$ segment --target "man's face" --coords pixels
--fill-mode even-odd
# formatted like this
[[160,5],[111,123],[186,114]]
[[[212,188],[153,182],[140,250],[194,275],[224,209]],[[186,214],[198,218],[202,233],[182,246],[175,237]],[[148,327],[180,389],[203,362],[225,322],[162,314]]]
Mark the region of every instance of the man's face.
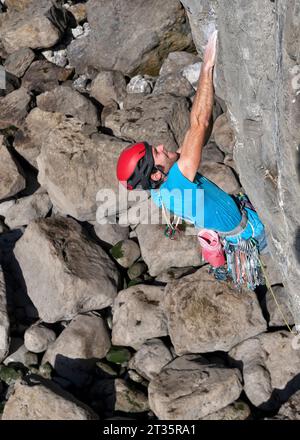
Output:
[[[179,156],[177,152],[171,152],[165,149],[164,145],[160,145],[156,147],[152,147],[152,149],[154,161],[155,166],[160,165],[165,173],[169,173],[168,172],[172,166],[177,160]],[[156,181],[159,181],[163,176],[163,174],[159,171],[157,171],[151,175],[151,178]]]

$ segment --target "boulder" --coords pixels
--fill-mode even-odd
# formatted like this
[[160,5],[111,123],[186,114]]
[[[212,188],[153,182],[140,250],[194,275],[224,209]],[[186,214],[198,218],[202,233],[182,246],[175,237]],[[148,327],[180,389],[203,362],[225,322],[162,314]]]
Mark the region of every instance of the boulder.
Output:
[[199,353],[212,352],[220,350],[227,351],[240,342],[266,331],[266,324],[255,293],[245,288],[240,292],[227,282],[216,280],[208,271],[207,267],[203,267],[194,273],[169,283],[165,288],[162,306],[168,322],[168,331],[176,353],[180,355],[190,353]]
[[280,403],[285,401],[299,388],[300,354],[298,339],[293,335],[287,331],[278,331],[280,332],[266,333],[262,334],[241,343],[234,347],[228,354],[233,361],[233,365],[242,365],[244,382],[244,389],[247,396],[253,405],[265,410],[278,409]]
[[27,116],[31,101],[31,95],[27,92],[25,88],[22,87],[18,89],[13,91],[4,97],[0,97],[0,129],[4,129],[8,128],[12,126],[20,127]]
[[202,265],[200,249],[196,235],[188,235],[183,231],[177,235],[177,240],[171,240],[164,235],[165,228],[165,224],[140,224],[136,227],[136,231],[143,259],[147,265],[151,276],[156,276],[171,267],[201,266]]
[[0,179],[1,183],[0,192],[0,200],[10,197],[16,194],[25,188],[26,184],[25,179],[19,172],[19,167],[13,159],[7,147],[3,143],[3,138],[0,134]]
[[151,409],[160,420],[197,420],[220,410],[235,401],[239,396],[242,390],[241,377],[238,370],[226,368],[213,364],[209,364],[201,355],[188,355],[177,358],[165,366],[157,376],[151,380],[148,388],[149,402]]
[[177,52],[172,52],[168,54],[163,63],[161,67],[159,72],[160,76],[163,76],[172,73],[182,72],[183,68],[199,61],[199,57],[197,55],[184,51],[175,51]]
[[10,325],[9,320],[7,309],[6,288],[4,276],[3,272],[0,266],[0,363],[5,358],[9,349],[9,329]]
[[[26,229],[24,234],[16,244],[14,252],[26,283],[28,294],[39,313],[40,318],[45,322],[52,323],[64,319],[70,319],[80,312],[101,309],[111,305],[116,294],[119,275],[113,263],[102,249],[87,238],[79,224],[75,220],[58,216],[49,218],[36,220],[30,223]],[[31,255],[30,260],[27,255]]]
[[6,71],[14,75],[19,78],[23,76],[28,68],[31,64],[35,57],[34,52],[29,48],[25,47],[16,51],[9,55],[5,61],[4,66]]
[[163,288],[159,286],[155,286],[139,284],[128,288],[119,292],[113,306],[112,343],[115,345],[130,346],[138,350],[147,339],[168,335],[167,328],[166,319],[162,310],[161,303],[163,296]]
[[[7,52],[11,53],[25,47],[33,49],[38,49],[51,47],[59,41],[61,35],[59,29],[44,15],[46,11],[45,0],[41,2],[43,6],[37,7],[32,1],[31,7],[18,11],[9,9],[4,20],[0,23],[2,44]],[[46,0],[48,4],[48,11],[51,4],[50,0]]]
[[133,77],[132,77],[126,88],[127,93],[137,93],[150,94],[152,91],[152,82],[141,75],[137,75]]
[[16,203],[10,208],[6,212],[5,222],[9,227],[11,229],[15,229],[27,225],[32,221],[39,218],[44,218],[49,212],[52,206],[51,202],[47,193],[40,191],[38,191],[32,195],[18,199],[17,199]]
[[56,66],[55,64],[51,63],[46,60],[39,60],[33,62],[26,72],[22,79],[22,86],[27,89],[36,93],[42,93],[53,89],[59,86],[60,82],[66,81],[72,74],[74,70]]
[[19,381],[15,384],[13,392],[5,405],[2,417],[2,420],[98,420],[98,416],[87,406],[76,399],[70,394],[51,382],[46,380],[41,383],[35,383],[34,386],[21,381]]
[[[113,137],[101,134],[91,138],[83,132],[83,124],[76,119],[69,119],[65,118],[63,122],[55,127],[43,140],[41,152],[37,159],[39,171],[38,178],[39,182],[47,191],[53,204],[63,213],[70,215],[80,220],[96,221],[97,204],[105,201],[107,188],[111,197],[105,205],[112,215],[117,211],[116,197],[118,193],[118,183],[115,170],[117,160],[121,152],[128,144]],[[105,193],[99,192],[103,188]]]
[[192,97],[195,93],[193,88],[189,81],[179,73],[170,73],[159,77],[156,83],[153,91],[153,95],[171,94],[177,96]]
[[199,172],[218,186],[224,191],[230,194],[234,194],[239,192],[241,186],[235,175],[231,169],[227,166],[221,163],[202,162],[204,163],[200,164]]
[[171,95],[157,96],[141,96],[138,94],[129,94],[127,98],[124,102],[124,110],[119,110],[115,111],[105,118],[105,127],[111,129],[115,136],[127,140],[131,142],[146,141],[151,145],[155,145],[164,144],[166,148],[175,151],[182,143],[185,135],[189,127],[189,109],[187,100],[183,97],[176,97]]
[[104,106],[110,105],[114,103],[118,103],[120,105],[123,101],[126,95],[126,81],[124,76],[122,72],[115,70],[110,71],[103,71],[98,74],[92,82],[91,87],[90,94],[100,103]]
[[24,342],[26,349],[34,353],[41,353],[47,350],[50,344],[52,344],[56,339],[56,335],[54,331],[48,328],[41,324],[34,324],[25,331],[24,338]]
[[134,370],[136,370],[141,376],[150,381],[152,379],[161,371],[163,367],[173,360],[173,357],[170,351],[166,346],[160,339],[154,338],[155,339],[148,340],[143,344],[141,346],[131,359],[128,366]]
[[230,121],[226,113],[223,113],[215,120],[213,128],[212,135],[214,138],[215,143],[216,143],[220,150],[227,154],[232,154],[234,149],[235,141],[235,137],[233,129],[231,126]]
[[182,76],[186,78],[196,91],[197,89],[200,75],[202,66],[202,62],[198,62],[187,66],[183,68],[182,72]]
[[62,114],[43,111],[36,107],[30,111],[23,124],[22,128],[17,131],[14,140],[14,147],[20,155],[24,157],[34,168],[37,168],[36,158],[40,153],[41,147],[43,140],[48,134],[50,130],[58,125],[64,118]]
[[127,74],[144,73],[151,75],[157,75],[163,60],[169,52],[188,49],[192,48],[190,32],[183,9],[179,1],[167,0],[162,4],[159,0],[155,0],[150,3],[139,0],[125,2],[98,0],[90,0],[87,4],[87,15],[91,30],[90,34],[85,38],[81,38],[71,43],[68,47],[68,56],[72,65],[81,73],[90,65],[100,70],[119,70]]
[[56,112],[72,116],[85,123],[97,126],[100,124],[98,111],[94,104],[88,99],[78,92],[67,86],[60,86],[37,96],[37,105],[39,109],[48,112]]
[[283,404],[279,410],[278,415],[286,420],[300,420],[300,392],[299,390],[289,398],[288,401]]
[[77,385],[82,386],[86,381],[89,374],[95,365],[96,361],[105,357],[111,345],[109,334],[104,322],[100,316],[92,315],[77,315],[55,341],[48,348],[42,360],[42,364],[49,363],[59,375],[66,378]]
[[115,388],[116,398],[115,407],[115,411],[118,411],[134,413],[144,412],[149,410],[149,405],[148,400],[145,394],[139,390],[134,389],[133,387],[128,385],[123,379],[115,379]]

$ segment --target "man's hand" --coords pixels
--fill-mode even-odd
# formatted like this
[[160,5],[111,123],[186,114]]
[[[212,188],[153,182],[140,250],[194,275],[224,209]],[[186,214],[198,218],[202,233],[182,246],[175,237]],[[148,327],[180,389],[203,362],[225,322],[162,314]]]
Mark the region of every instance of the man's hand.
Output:
[[210,68],[214,67],[215,63],[216,53],[216,49],[218,32],[217,30],[213,32],[209,38],[205,51],[204,56],[204,66],[209,69]]
[[206,142],[211,120],[214,99],[213,76],[213,68],[215,63],[217,38],[217,30],[210,37],[204,55],[204,59],[198,84],[197,92],[195,96],[191,112],[190,121],[190,127],[185,136],[182,147],[180,148],[181,154],[178,160],[178,166],[183,175],[188,179],[193,182],[198,169],[200,165],[202,149]]

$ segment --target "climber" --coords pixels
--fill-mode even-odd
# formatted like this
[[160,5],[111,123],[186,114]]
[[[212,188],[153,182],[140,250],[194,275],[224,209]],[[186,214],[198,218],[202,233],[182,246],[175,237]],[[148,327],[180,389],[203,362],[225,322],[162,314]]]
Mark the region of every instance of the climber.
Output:
[[[181,218],[191,220],[196,227],[209,229],[218,232],[221,237],[225,237],[227,242],[237,244],[240,239],[246,240],[252,237],[257,241],[259,251],[263,250],[266,246],[264,227],[255,211],[249,205],[242,210],[238,200],[225,192],[207,178],[197,172],[201,161],[202,149],[210,133],[214,97],[213,74],[216,54],[217,30],[210,37],[206,48],[197,90],[193,103],[190,118],[190,126],[185,136],[182,146],[175,152],[167,151],[163,145],[151,146],[146,142],[135,144],[128,147],[121,153],[117,166],[117,178],[129,189],[134,189],[140,187],[144,189],[151,189],[151,197],[156,204],[166,208]],[[171,191],[178,188],[181,192],[182,199],[191,198],[177,203],[171,198],[164,198],[162,189]],[[195,199],[200,196],[204,194],[203,212],[195,212]],[[203,192],[196,192],[200,188]]]

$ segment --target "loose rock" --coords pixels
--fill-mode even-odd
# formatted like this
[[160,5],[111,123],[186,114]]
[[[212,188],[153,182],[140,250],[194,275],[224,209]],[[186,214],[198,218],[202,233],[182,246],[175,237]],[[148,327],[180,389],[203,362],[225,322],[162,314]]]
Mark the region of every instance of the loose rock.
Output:
[[4,97],[0,97],[0,129],[4,129],[13,126],[20,127],[28,113],[29,107],[30,107],[31,97],[29,93],[22,87],[17,90],[13,91]]
[[160,339],[155,338],[145,342],[135,354],[132,358],[129,363],[129,367],[135,370],[143,377],[150,381],[152,379],[159,373],[166,364],[167,364],[174,359],[170,351]]
[[56,335],[54,331],[40,324],[36,325],[33,325],[25,331],[24,338],[24,342],[26,349],[34,353],[41,353],[47,350],[50,344],[56,340]]
[[95,365],[96,360],[104,358],[108,351],[111,344],[109,334],[101,317],[93,315],[77,315],[60,335],[55,342],[50,345],[43,358],[42,363],[49,363],[59,375],[66,378],[81,387],[86,381],[89,373]]
[[148,339],[168,335],[167,331],[166,320],[160,304],[163,297],[163,288],[158,286],[153,286],[140,284],[137,286],[133,286],[119,292],[113,306],[113,316],[112,341],[113,345],[130,346],[136,349],[140,348],[143,343]]
[[149,410],[148,400],[144,393],[138,390],[134,390],[133,388],[128,386],[124,380],[120,379],[116,379],[115,382],[116,397],[115,410],[118,411],[128,412],[135,413],[144,412]]
[[115,260],[124,268],[129,268],[140,256],[140,249],[138,245],[135,241],[127,239],[119,242],[110,250],[110,253]]
[[73,72],[72,69],[68,69],[61,67],[59,67],[45,60],[40,60],[32,63],[28,70],[26,72],[22,80],[22,86],[27,89],[34,92],[38,93],[42,93],[53,89],[60,85],[58,83],[66,81],[70,77]]
[[227,154],[232,154],[235,143],[235,138],[234,133],[227,116],[226,113],[224,113],[218,117],[214,123],[213,131],[212,134],[216,143],[220,150]]
[[91,89],[90,93],[96,100],[104,106],[112,105],[115,101],[120,105],[123,101],[126,95],[126,83],[124,75],[119,71],[114,70],[112,71],[103,71],[99,73],[93,81],[91,85]]
[[7,148],[3,143],[3,138],[0,134],[0,179],[1,183],[0,192],[0,200],[10,197],[16,194],[25,188],[26,185],[25,178],[20,174],[19,169],[12,157]]
[[22,48],[8,56],[4,64],[6,72],[13,73],[16,77],[21,78],[25,73],[28,68],[31,64],[35,57],[34,53],[31,49],[27,48]]

